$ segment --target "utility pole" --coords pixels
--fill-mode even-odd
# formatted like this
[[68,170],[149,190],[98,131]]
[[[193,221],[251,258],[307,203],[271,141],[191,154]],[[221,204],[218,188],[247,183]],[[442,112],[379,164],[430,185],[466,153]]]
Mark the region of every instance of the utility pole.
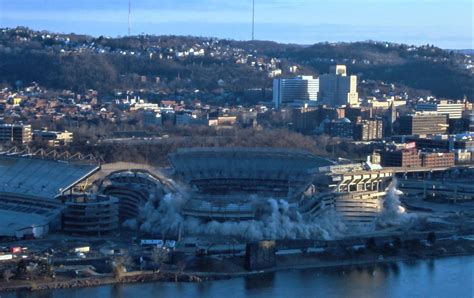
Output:
[[252,42],[254,39],[254,34],[255,30],[254,32],[255,26],[255,0],[253,0],[252,7]]

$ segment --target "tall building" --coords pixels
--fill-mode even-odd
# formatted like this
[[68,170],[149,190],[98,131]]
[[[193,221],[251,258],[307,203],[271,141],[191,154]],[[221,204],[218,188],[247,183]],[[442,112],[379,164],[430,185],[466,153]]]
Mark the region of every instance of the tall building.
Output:
[[280,108],[284,104],[300,101],[317,101],[318,97],[319,87],[319,79],[316,79],[311,76],[297,76],[296,78],[290,79],[273,79],[273,101],[276,108]]
[[357,80],[357,76],[353,75],[347,76],[346,65],[336,65],[330,67],[330,73],[322,75],[319,78],[320,85],[319,98],[325,104],[332,106],[358,106]]
[[447,115],[449,119],[461,119],[464,108],[464,103],[451,103],[446,100],[443,100],[437,103],[420,103],[416,105],[416,111],[425,112],[436,112],[439,114]]
[[367,141],[379,139],[382,139],[383,135],[383,124],[382,120],[365,120],[355,124],[354,129],[354,140],[361,141]]
[[22,144],[31,142],[32,138],[32,134],[31,125],[13,124],[0,124],[0,143],[13,142]]
[[447,116],[435,113],[418,113],[414,114],[408,115],[403,116],[398,119],[399,127],[399,135],[425,135],[446,134],[448,126]]
[[309,133],[314,131],[318,126],[320,122],[320,115],[321,113],[319,109],[313,108],[304,107],[302,108],[292,110],[292,122],[295,130],[302,133]]
[[332,137],[351,138],[353,137],[353,125],[349,119],[345,118],[342,118],[335,121],[330,122],[329,126],[329,130],[328,132]]
[[469,130],[472,132],[474,132],[474,107],[471,113],[470,119]]
[[386,112],[385,117],[387,125],[386,126],[386,135],[390,135],[393,133],[394,127],[394,123],[396,122],[397,118],[397,110],[395,105],[393,101]]

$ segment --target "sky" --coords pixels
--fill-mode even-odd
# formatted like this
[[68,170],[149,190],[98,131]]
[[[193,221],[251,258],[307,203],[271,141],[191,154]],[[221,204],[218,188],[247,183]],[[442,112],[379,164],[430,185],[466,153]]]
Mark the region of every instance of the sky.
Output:
[[[418,45],[431,44],[448,49],[474,49],[474,8],[472,0],[294,0],[255,0],[255,38],[261,40],[270,40],[287,43],[310,44],[321,42],[355,41],[374,40]],[[251,39],[252,0],[176,0],[172,1],[158,0],[131,0],[131,35],[143,34],[168,35],[190,35],[247,40]],[[97,36],[127,36],[128,26],[128,0],[0,0],[0,27],[26,26],[38,30],[46,30],[62,33],[81,33]]]

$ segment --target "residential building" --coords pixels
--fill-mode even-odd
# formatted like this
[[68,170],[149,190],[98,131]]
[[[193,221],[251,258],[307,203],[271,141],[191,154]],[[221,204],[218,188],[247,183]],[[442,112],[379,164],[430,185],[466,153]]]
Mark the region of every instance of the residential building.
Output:
[[383,121],[377,119],[375,120],[364,120],[360,122],[355,124],[354,129],[354,140],[361,141],[367,141],[379,139],[383,139]]

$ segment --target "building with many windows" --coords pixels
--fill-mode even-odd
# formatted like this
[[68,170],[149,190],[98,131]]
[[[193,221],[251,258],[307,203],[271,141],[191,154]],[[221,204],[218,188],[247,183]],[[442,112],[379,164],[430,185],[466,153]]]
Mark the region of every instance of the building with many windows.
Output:
[[315,78],[311,76],[297,76],[296,78],[290,79],[273,79],[273,102],[276,108],[279,108],[283,105],[298,102],[313,101],[313,102],[317,101],[318,97],[319,89],[319,79]]
[[322,75],[319,78],[320,85],[319,98],[322,103],[331,106],[359,106],[359,100],[357,90],[357,76],[353,75],[347,76],[346,65],[335,65],[330,68],[330,73]]
[[383,136],[383,120],[379,120],[375,119],[377,120],[364,120],[354,125],[354,139],[360,141],[368,141],[372,140],[381,139]]
[[41,142],[46,142],[49,146],[54,147],[58,147],[58,146],[70,144],[73,140],[73,133],[68,131],[57,131],[39,130],[35,130],[33,133],[33,140]]
[[447,116],[442,114],[434,113],[418,113],[414,114],[408,115],[403,116],[398,119],[399,129],[399,135],[424,135],[445,134],[447,133],[448,125]]
[[418,103],[416,106],[416,111],[425,112],[437,112],[438,114],[447,115],[449,119],[461,119],[464,108],[464,104],[460,103],[453,103],[446,100],[443,100],[437,103]]
[[103,235],[116,231],[119,226],[119,212],[118,203],[119,199],[114,197],[101,195],[89,196],[83,195],[71,196],[73,197],[66,196],[66,207],[63,213],[62,219],[63,229],[66,232],[76,234]]
[[31,125],[15,124],[0,124],[0,143],[5,143],[9,142],[25,144],[31,142],[32,138],[32,134]]

